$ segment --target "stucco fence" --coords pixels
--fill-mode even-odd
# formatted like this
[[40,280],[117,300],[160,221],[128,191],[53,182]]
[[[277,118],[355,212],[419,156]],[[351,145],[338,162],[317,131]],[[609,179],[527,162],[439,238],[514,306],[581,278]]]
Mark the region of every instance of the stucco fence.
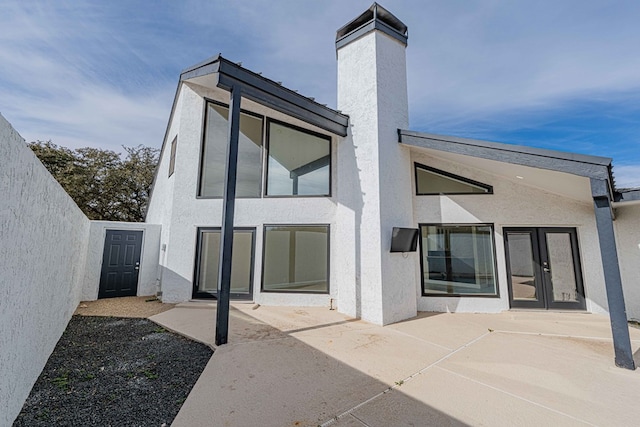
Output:
[[0,234],[0,425],[11,425],[16,417],[80,301],[97,298],[105,232],[107,228],[144,230],[144,241],[138,295],[151,295],[155,293],[160,231],[159,225],[90,221],[44,167],[11,125],[0,114]]

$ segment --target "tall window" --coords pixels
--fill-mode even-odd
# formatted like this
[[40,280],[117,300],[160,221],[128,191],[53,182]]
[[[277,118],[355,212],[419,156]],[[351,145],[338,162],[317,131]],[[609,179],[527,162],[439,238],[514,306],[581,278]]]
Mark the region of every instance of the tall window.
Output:
[[[226,154],[228,142],[228,107],[208,101],[206,108],[205,129],[202,153],[200,178],[198,196],[205,197],[223,197],[224,185],[226,173]],[[238,152],[236,197],[260,197],[261,193],[263,117],[241,112],[240,117],[240,131]]]
[[268,127],[268,150],[267,183],[266,194],[270,196],[330,196],[331,157],[331,141],[330,137],[269,120]]
[[433,168],[416,163],[415,166],[415,175],[417,195],[459,194],[493,194],[493,187],[476,181]]
[[172,141],[171,144],[170,158],[168,175],[169,177],[174,173],[175,167],[175,160],[177,144],[177,134]]
[[489,225],[421,225],[422,282],[424,295],[497,295],[494,256],[493,227]]
[[286,292],[329,293],[329,227],[325,225],[314,225],[312,226],[265,226],[264,240],[263,277],[263,291]]
[[[198,228],[197,259],[194,297],[203,297],[216,294],[218,285],[220,246],[221,233],[219,228]],[[234,232],[234,237],[232,254],[231,295],[235,298],[251,298],[252,291],[254,242],[253,244],[254,229],[244,229],[236,228]]]

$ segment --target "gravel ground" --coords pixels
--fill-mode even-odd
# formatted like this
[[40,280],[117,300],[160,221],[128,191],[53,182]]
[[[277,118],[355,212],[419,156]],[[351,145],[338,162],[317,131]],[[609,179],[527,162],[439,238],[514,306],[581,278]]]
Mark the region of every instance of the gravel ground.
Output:
[[172,422],[193,386],[213,353],[209,347],[165,330],[149,320],[132,318],[74,316],[68,326],[32,390],[13,426],[157,426],[168,425]]

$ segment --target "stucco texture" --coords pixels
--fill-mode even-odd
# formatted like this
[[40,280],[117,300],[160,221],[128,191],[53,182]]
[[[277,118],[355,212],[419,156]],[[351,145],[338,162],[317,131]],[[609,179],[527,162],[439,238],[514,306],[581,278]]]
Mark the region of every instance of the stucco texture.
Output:
[[617,247],[627,314],[627,318],[631,320],[640,321],[640,205],[633,205],[629,206],[616,208],[616,219],[614,223]]
[[[200,153],[201,149],[205,99],[229,103],[229,93],[218,89],[214,90],[186,82],[180,88],[174,114],[169,127],[169,142],[176,133],[178,137],[176,153],[175,173],[168,178],[168,160],[170,149],[163,150],[146,221],[162,224],[160,263],[162,302],[181,302],[191,299],[192,295],[196,248],[197,227],[219,227],[222,219],[222,199],[197,198]],[[335,298],[335,274],[330,275],[330,294],[299,294],[265,293],[260,291],[261,283],[263,226],[269,224],[329,224],[331,228],[330,240],[334,242],[335,230],[335,168],[332,168],[332,197],[268,198],[241,198],[236,200],[234,226],[255,228],[255,244],[256,252],[253,277],[254,301],[261,304],[278,305],[329,306],[331,298]],[[283,121],[327,135],[327,132],[243,98],[242,108],[271,118]],[[336,148],[336,138],[332,138],[332,154]],[[331,264],[335,255],[331,253]]]
[[[528,185],[526,180],[504,176],[473,168],[466,165],[423,153],[422,149],[413,149],[412,161],[493,186],[493,194],[414,196],[414,216],[416,224],[464,224],[485,223],[493,225],[499,294],[497,298],[451,297],[420,297],[418,305],[421,311],[467,312],[497,312],[509,309],[509,299],[502,227],[575,227],[577,231],[580,256],[588,311],[596,313],[605,313],[608,309],[600,251],[592,201],[588,199],[572,199],[555,193],[551,190]],[[581,183],[588,190],[589,182],[586,178]],[[528,172],[544,174],[541,170],[532,170]],[[581,194],[581,189],[576,189],[576,194]]]
[[90,222],[73,201],[48,172],[28,147],[23,139],[4,118],[0,115],[0,195],[0,297],[0,425],[10,425],[17,415],[80,300],[89,232]]
[[92,301],[98,298],[101,271],[103,258],[106,230],[136,230],[143,231],[143,238],[141,254],[141,261],[138,280],[137,296],[144,296],[155,295],[157,290],[158,264],[160,249],[160,243],[161,226],[157,224],[99,221],[91,221],[89,241],[87,252],[86,265],[82,290],[82,301]]

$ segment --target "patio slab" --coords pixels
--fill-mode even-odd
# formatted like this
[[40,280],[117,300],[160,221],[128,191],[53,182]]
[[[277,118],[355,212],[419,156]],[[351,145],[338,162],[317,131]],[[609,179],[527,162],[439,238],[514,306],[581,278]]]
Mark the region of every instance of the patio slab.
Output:
[[[640,392],[640,371],[629,371],[614,367],[608,317],[581,313],[511,312],[496,314],[448,314],[422,313],[414,319],[384,327],[351,318],[326,308],[269,307],[246,304],[231,304],[229,343],[217,349],[172,425],[177,426],[221,425],[226,426],[291,426],[488,425],[637,425],[640,409],[634,402]],[[193,303],[179,305],[151,318],[163,326],[212,345],[215,326],[215,303]],[[634,351],[640,346],[640,330],[630,328]]]

